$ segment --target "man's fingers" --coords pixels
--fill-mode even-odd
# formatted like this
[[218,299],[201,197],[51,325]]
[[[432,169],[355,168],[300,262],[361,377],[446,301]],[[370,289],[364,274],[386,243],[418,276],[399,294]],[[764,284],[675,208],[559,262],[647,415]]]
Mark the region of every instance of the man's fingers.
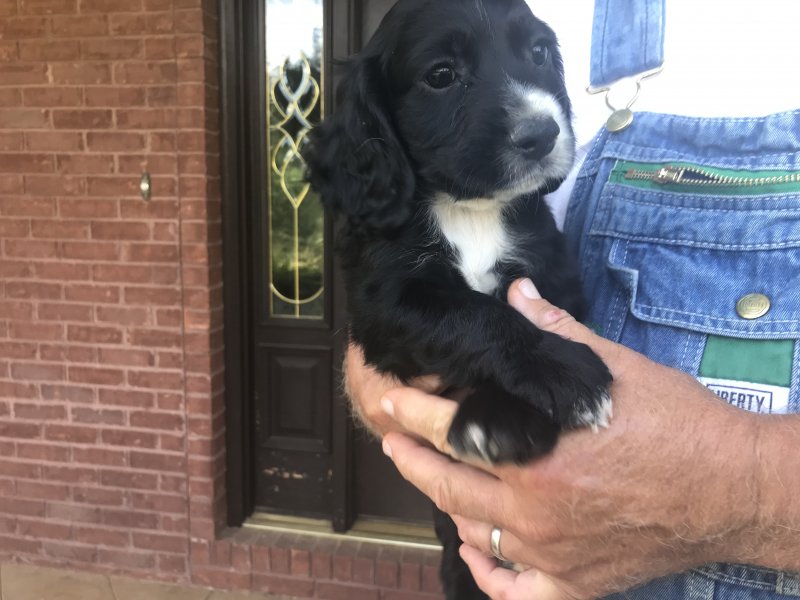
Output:
[[508,295],[508,302],[519,312],[541,329],[556,333],[574,340],[586,343],[593,333],[584,326],[579,323],[567,312],[554,306],[540,296],[538,291],[529,279],[516,280],[509,288]]
[[397,469],[405,478],[426,495],[444,512],[462,515],[477,520],[505,525],[509,511],[505,510],[508,494],[504,484],[493,476],[474,467],[454,461],[407,436],[396,433],[389,433],[384,439],[384,451],[393,461]]
[[518,574],[514,571],[500,567],[495,559],[487,556],[480,550],[465,544],[460,547],[459,553],[469,568],[479,588],[494,600],[500,599],[507,600],[520,600],[533,598],[530,596],[525,596],[519,593],[512,595]]
[[[491,540],[493,525],[485,522],[467,518],[456,515],[451,515],[458,528],[458,533],[461,540],[468,545],[482,551],[487,555],[492,555]],[[525,545],[510,531],[501,529],[499,548],[503,558],[511,562],[527,564]]]
[[542,299],[532,282],[528,279],[521,279],[514,282],[509,288],[507,297],[509,304],[539,328],[559,335],[574,341],[586,344],[592,348],[600,357],[607,361],[619,355],[622,347],[607,340],[597,335],[587,327],[576,321],[568,312],[554,306],[546,300]]
[[453,454],[447,440],[447,435],[454,415],[458,406],[456,402],[423,392],[415,388],[397,388],[386,393],[381,402],[384,411],[406,430],[428,441],[441,452],[447,454]]
[[500,567],[494,559],[486,556],[479,550],[464,544],[459,551],[461,556],[469,568],[478,586],[494,600],[569,600],[570,596],[561,590],[545,575],[533,569],[518,572]]

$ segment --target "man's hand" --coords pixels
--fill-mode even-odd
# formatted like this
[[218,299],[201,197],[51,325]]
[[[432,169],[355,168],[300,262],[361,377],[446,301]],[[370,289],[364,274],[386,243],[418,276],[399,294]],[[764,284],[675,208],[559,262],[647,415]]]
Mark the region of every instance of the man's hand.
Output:
[[[348,347],[343,367],[345,391],[350,400],[353,411],[358,420],[373,432],[376,436],[381,437],[390,431],[405,431],[397,422],[389,417],[381,405],[381,400],[388,391],[399,387],[402,383],[397,379],[389,375],[383,375],[370,366],[366,365],[362,350],[358,345],[351,343]],[[436,393],[440,391],[440,382],[435,376],[416,378],[410,385],[428,393]]]
[[[399,427],[427,441],[442,454],[402,433],[388,433],[383,447],[404,476],[434,500],[439,508],[454,516],[465,544],[461,551],[481,587],[494,598],[589,599],[710,561],[734,561],[764,564],[763,546],[753,542],[763,531],[759,492],[762,482],[757,444],[761,421],[757,416],[728,406],[691,377],[655,363],[630,350],[596,336],[564,312],[540,299],[531,285],[516,283],[509,292],[509,302],[539,327],[590,345],[606,361],[616,381],[611,388],[615,414],[610,426],[596,434],[588,429],[565,433],[553,453],[526,466],[467,465],[453,460],[445,437],[457,404],[410,387],[387,391],[381,405]],[[507,559],[531,567],[522,574],[500,568],[488,557],[491,526],[502,528],[501,551]]]
[[[592,334],[563,311],[538,298],[534,288],[516,283],[509,292],[509,302],[539,327],[590,345],[605,361],[616,379],[612,389],[615,416],[609,428],[594,434],[588,429],[564,434],[553,454],[526,466],[467,465],[453,460],[446,436],[457,403],[432,395],[439,383],[432,378],[418,382],[423,389],[394,388],[396,381],[364,366],[362,353],[352,345],[346,368],[355,408],[374,430],[386,433],[384,447],[404,476],[455,517],[463,540],[462,554],[481,588],[493,598],[549,600],[586,599],[631,587],[640,582],[706,562],[731,561],[800,572],[800,474],[793,449],[800,446],[800,419],[797,415],[761,417],[727,406],[692,378]],[[500,568],[488,555],[490,530],[495,525],[502,528],[501,549],[505,557],[530,567],[521,573]]]

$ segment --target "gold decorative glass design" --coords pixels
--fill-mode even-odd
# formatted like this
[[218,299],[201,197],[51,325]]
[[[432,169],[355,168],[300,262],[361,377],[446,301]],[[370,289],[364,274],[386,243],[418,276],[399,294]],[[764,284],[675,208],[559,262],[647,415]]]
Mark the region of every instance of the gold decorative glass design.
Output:
[[301,153],[308,132],[320,120],[322,112],[322,46],[323,7],[321,0],[266,0],[267,140],[269,153],[267,202],[269,257],[269,291],[270,315],[276,317],[319,319],[323,317],[324,217],[320,201],[305,179],[305,165]]

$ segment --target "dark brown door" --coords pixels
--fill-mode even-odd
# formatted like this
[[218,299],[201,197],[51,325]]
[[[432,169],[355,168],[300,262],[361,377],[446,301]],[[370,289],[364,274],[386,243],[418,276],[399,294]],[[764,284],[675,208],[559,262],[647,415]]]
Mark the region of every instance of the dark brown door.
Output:
[[237,207],[226,206],[226,348],[228,421],[229,487],[233,499],[229,520],[239,523],[253,512],[327,519],[341,532],[364,520],[429,524],[431,504],[401,479],[370,436],[351,425],[339,381],[343,345],[346,341],[343,292],[336,275],[330,227],[315,196],[303,179],[304,165],[300,155],[308,130],[331,110],[336,77],[330,58],[343,58],[360,48],[393,2],[385,0],[246,0],[236,7],[223,8],[223,109],[226,199],[237,198]]

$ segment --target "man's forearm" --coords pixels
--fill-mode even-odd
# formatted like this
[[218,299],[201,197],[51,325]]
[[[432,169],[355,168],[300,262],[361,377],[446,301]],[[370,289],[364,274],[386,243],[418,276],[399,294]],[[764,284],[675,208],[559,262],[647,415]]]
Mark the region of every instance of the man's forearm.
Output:
[[[760,419],[759,436],[757,446],[759,470],[759,516],[758,531],[753,537],[754,555],[745,561],[776,569],[800,572],[800,484],[800,415],[765,416]],[[743,540],[743,548],[747,551],[747,540]]]

